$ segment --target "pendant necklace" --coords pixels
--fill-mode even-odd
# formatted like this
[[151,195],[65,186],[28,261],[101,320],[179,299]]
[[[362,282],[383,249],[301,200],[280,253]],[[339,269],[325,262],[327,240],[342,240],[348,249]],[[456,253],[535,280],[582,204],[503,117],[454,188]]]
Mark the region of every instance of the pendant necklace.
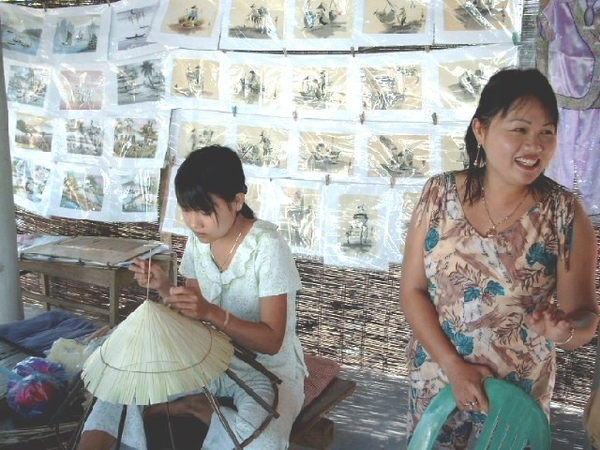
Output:
[[526,190],[525,194],[521,200],[512,211],[498,222],[494,222],[491,216],[485,196],[485,190],[482,186],[482,198],[487,215],[491,226],[484,235],[487,237],[493,237],[497,235],[497,231],[498,227],[508,220],[519,208],[524,202],[528,194]]
[[210,245],[210,251],[211,257],[213,261],[218,268],[221,273],[230,261],[232,257],[233,252],[235,249],[241,237],[243,232],[243,228],[242,228],[236,238],[233,245],[229,251],[226,260],[221,264],[218,263],[212,250],[212,242]]

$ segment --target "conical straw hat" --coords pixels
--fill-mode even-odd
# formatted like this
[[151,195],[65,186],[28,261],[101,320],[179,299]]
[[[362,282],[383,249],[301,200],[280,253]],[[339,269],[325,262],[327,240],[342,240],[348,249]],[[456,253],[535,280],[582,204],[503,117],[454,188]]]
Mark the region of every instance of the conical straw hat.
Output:
[[169,396],[201,389],[212,379],[219,377],[229,367],[234,351],[233,345],[226,335],[202,323],[184,316],[162,304],[146,300],[121,323],[106,340],[85,362],[82,373],[82,378],[86,387],[95,397],[108,402],[131,405],[145,405],[166,402]]

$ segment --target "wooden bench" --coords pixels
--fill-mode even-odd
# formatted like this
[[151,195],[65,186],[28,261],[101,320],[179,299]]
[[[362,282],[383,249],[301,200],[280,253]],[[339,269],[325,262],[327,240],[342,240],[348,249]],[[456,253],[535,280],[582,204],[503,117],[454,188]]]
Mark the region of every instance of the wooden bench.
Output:
[[314,400],[304,407],[294,423],[291,433],[290,438],[291,443],[319,450],[324,450],[330,447],[334,441],[335,429],[335,425],[333,421],[324,416],[335,408],[340,402],[354,393],[356,389],[356,382],[338,377],[335,377],[319,395]]

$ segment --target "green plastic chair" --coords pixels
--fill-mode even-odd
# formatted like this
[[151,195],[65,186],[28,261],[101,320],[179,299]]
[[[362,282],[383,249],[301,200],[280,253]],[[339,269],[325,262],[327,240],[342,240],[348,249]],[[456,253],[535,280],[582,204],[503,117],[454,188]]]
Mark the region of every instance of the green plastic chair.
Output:
[[[475,450],[522,450],[527,447],[533,450],[550,450],[551,440],[550,425],[545,414],[539,405],[533,398],[520,388],[504,380],[489,378],[484,383],[486,393],[490,402],[490,410],[476,444]],[[428,450],[433,448],[439,433],[448,416],[456,410],[456,405],[451,386],[445,386],[429,404],[417,426],[407,450]]]

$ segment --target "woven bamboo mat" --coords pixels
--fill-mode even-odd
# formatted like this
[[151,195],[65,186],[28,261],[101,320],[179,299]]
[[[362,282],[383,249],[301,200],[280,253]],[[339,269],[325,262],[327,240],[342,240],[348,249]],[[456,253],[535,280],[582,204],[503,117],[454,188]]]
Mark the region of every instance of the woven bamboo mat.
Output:
[[[296,261],[303,283],[303,288],[298,297],[298,334],[306,350],[321,355],[327,356],[349,367],[379,371],[387,375],[406,376],[405,348],[411,333],[400,309],[399,295],[400,265],[391,265],[388,271],[381,272],[325,266],[320,259],[297,257]],[[131,238],[161,240],[158,223],[104,223],[58,218],[46,219],[17,208],[17,225],[19,233],[34,233],[71,236],[80,235],[120,236]],[[574,352],[559,352],[554,401],[582,408],[591,390],[596,357],[596,338],[590,344]],[[85,302],[107,306],[109,294],[99,287],[57,279],[50,282],[50,294],[76,302]],[[145,299],[146,290],[136,287],[126,287],[122,293],[120,315],[123,319]],[[22,282],[27,288],[39,292],[38,279],[34,274],[22,276]],[[180,259],[185,245],[185,238],[172,235],[171,244]],[[600,284],[600,269],[596,270],[597,287]],[[600,242],[600,225],[595,231]]]

